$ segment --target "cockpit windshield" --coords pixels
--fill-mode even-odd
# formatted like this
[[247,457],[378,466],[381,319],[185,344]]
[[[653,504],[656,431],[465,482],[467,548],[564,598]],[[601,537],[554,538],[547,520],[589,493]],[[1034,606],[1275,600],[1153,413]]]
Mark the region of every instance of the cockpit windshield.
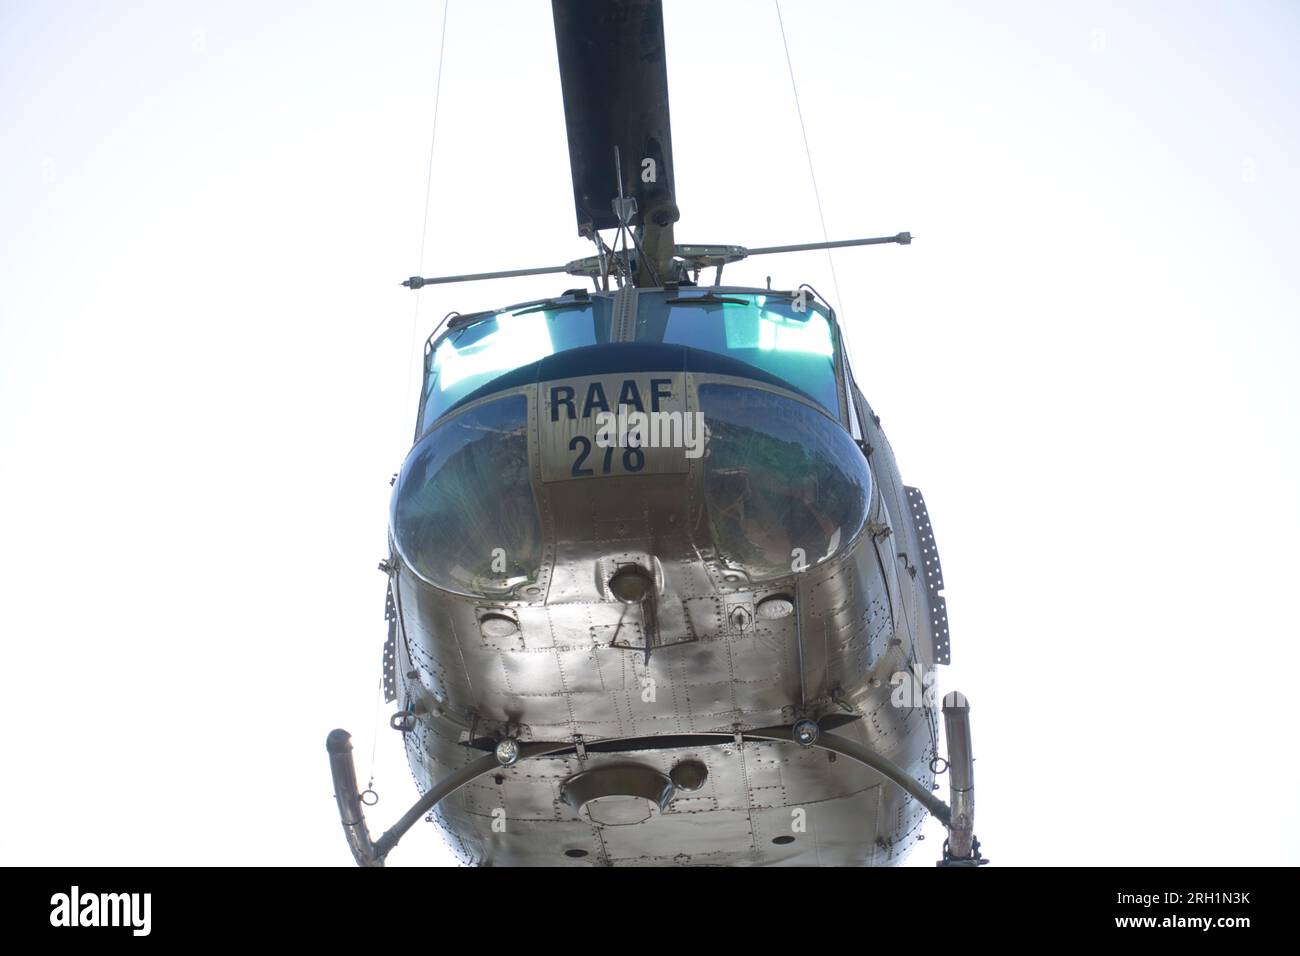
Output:
[[791,296],[774,293],[742,293],[694,288],[671,292],[642,293],[638,303],[637,340],[682,345],[731,357],[773,375],[821,404],[836,420],[842,416],[836,375],[837,349],[835,330],[827,315],[809,297],[805,311],[798,311]]
[[613,298],[608,294],[569,293],[558,299],[524,305],[477,316],[439,338],[426,356],[425,388],[418,434],[425,434],[442,415],[458,403],[514,371],[567,350],[622,341],[682,346],[736,360],[777,380],[821,405],[835,420],[843,420],[838,377],[838,341],[836,328],[824,309],[810,298],[801,312],[789,294],[689,287],[672,291],[646,290],[636,295],[636,327],[615,331]]
[[450,407],[479,388],[515,369],[564,350],[610,342],[612,310],[610,300],[602,298],[573,298],[519,306],[483,317],[445,335],[426,358],[425,391],[420,431],[424,432]]

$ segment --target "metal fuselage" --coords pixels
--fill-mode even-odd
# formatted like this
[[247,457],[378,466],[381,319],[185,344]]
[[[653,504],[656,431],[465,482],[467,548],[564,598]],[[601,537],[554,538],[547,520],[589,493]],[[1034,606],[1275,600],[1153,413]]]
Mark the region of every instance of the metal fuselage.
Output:
[[[638,298],[657,290],[629,288],[605,294],[614,316],[609,344],[550,357],[449,409],[417,439],[504,398],[514,398],[520,411],[512,462],[476,466],[534,502],[539,530],[537,569],[497,594],[440,586],[411,566],[396,541],[388,564],[392,594],[388,682],[406,717],[404,739],[411,769],[422,792],[509,736],[525,741],[574,741],[572,753],[514,765],[469,784],[438,805],[432,815],[463,862],[485,865],[765,864],[886,865],[900,862],[918,838],[925,809],[901,789],[858,763],[785,742],[736,742],[735,732],[813,718],[892,760],[927,787],[932,785],[938,720],[927,677],[949,654],[938,562],[920,494],[904,486],[888,443],[837,347],[839,418],[771,377],[703,359],[693,349],[657,350],[632,341]],[[713,420],[710,453],[694,458],[659,449],[662,467],[630,472],[593,456],[575,464],[586,391],[596,381],[608,396],[631,388],[708,416],[713,393],[758,410],[775,407],[795,425],[814,416],[839,437],[816,439],[822,456],[840,455],[840,466],[870,473],[862,521],[837,530],[824,558],[815,550],[780,574],[745,566],[742,555],[719,544],[716,528],[729,520],[770,552],[790,544],[765,540],[761,514],[719,516],[719,488],[759,481],[747,468],[724,468],[716,456],[749,446],[744,433]],[[683,764],[708,771],[693,789],[678,786],[663,803],[624,793],[582,804],[575,778],[596,769],[616,783],[624,770],[679,781]],[[627,566],[645,569],[657,591],[652,622],[611,590],[610,577]],[[416,444],[394,496],[417,494]],[[440,546],[435,528],[420,531],[432,550]],[[803,493],[816,513],[818,488]],[[496,541],[474,542],[490,554]]]

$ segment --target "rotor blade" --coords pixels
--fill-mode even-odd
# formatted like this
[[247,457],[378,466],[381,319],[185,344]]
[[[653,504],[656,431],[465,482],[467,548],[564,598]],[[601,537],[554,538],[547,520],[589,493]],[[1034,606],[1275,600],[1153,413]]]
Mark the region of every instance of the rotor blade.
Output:
[[552,0],[577,223],[580,236],[620,225],[611,204],[620,192],[615,166],[615,147],[620,151],[623,195],[636,199],[638,209],[630,224],[642,226],[645,215],[674,202],[672,158],[662,5],[660,0]]

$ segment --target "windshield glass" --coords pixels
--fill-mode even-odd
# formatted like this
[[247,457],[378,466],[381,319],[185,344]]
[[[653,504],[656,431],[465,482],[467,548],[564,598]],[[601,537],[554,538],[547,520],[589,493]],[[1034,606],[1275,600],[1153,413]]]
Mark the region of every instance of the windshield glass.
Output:
[[609,342],[612,310],[609,299],[597,298],[544,303],[518,307],[486,316],[446,335],[426,358],[425,392],[420,432],[424,432],[445,412],[460,400],[504,374],[553,354],[570,349]]
[[637,339],[683,345],[732,357],[775,376],[825,407],[837,420],[842,416],[836,377],[837,346],[834,328],[827,315],[809,298],[805,312],[796,311],[791,297],[777,294],[737,293],[698,288],[645,294],[639,297]]
[[854,542],[864,525],[871,501],[871,475],[866,459],[846,431],[806,404],[766,391],[707,383],[700,388],[700,406],[710,429],[709,454],[704,457],[704,494],[714,549],[726,566],[744,570],[751,583],[790,576],[798,570],[836,557]]
[[502,595],[537,581],[543,558],[542,534],[530,479],[527,434],[527,399],[521,395],[512,395],[478,405],[449,417],[415,445],[403,466],[392,497],[391,524],[394,544],[404,561],[423,580],[443,589],[470,595]]

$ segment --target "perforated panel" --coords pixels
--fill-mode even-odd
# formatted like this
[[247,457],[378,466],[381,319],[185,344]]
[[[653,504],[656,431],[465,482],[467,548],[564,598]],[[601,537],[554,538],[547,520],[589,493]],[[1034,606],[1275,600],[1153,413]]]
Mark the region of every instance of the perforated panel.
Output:
[[921,566],[928,608],[935,664],[950,664],[950,650],[949,629],[945,597],[940,593],[944,587],[941,565],[932,527],[921,491],[917,488],[905,486],[912,517],[921,545]]
[[396,673],[396,643],[398,620],[392,585],[390,578],[385,601],[385,619],[388,624],[388,632],[383,654],[383,681],[384,699],[386,703],[394,702],[397,698]]

